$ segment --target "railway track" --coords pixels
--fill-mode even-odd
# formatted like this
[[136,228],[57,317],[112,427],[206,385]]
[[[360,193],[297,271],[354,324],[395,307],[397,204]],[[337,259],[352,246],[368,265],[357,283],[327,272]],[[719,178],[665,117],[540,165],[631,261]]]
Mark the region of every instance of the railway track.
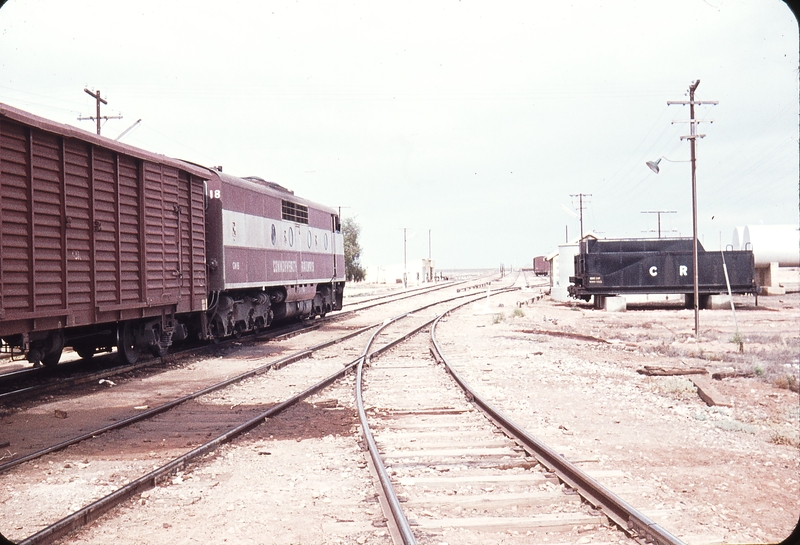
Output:
[[354,307],[358,307],[358,309],[369,308],[369,304],[377,302],[384,302],[388,299],[394,301],[408,297],[442,289],[457,284],[465,282],[444,281],[446,282],[438,282],[432,285],[424,285],[420,287],[400,290],[395,290],[381,295],[361,297],[354,297],[343,304],[343,308],[350,310]]
[[[334,344],[352,336],[351,330],[362,328],[368,329],[375,326],[362,320],[359,325],[344,325],[345,334],[335,329],[342,320],[355,315],[358,311],[352,310],[329,318],[301,324],[292,324],[257,335],[227,341],[218,345],[206,345],[133,365],[115,366],[97,371],[92,367],[67,366],[63,373],[53,369],[39,368],[30,370],[34,377],[43,376],[45,380],[38,383],[30,381],[22,387],[0,393],[0,402],[9,403],[27,399],[33,400],[46,394],[65,392],[69,395],[87,395],[86,389],[98,391],[114,387],[115,381],[139,378],[141,373],[163,372],[165,368],[161,364],[164,360],[178,365],[195,357],[206,357],[242,346],[257,345],[264,341],[284,341],[299,333],[310,333],[326,323],[331,327],[331,333],[320,336],[320,341],[300,342],[297,349],[299,354],[312,354],[316,349]],[[0,471],[17,463],[20,459],[28,460],[75,443],[102,430],[116,429],[161,409],[149,406],[150,401],[143,401],[139,406],[149,405],[146,410],[110,414],[113,423],[96,427],[82,433],[70,432],[68,422],[63,417],[65,410],[58,408],[53,411],[61,421],[48,419],[52,432],[47,439],[54,442],[45,444],[30,443],[23,445],[14,440],[14,453],[10,450],[0,456]],[[172,400],[162,403],[158,403],[158,407],[174,406],[200,392],[206,392],[262,372],[270,365],[242,369],[233,380],[227,373],[219,373],[225,377],[218,383],[198,382],[196,387],[190,388],[188,395],[174,395]],[[6,418],[4,438],[15,436],[13,429],[15,420],[28,421],[30,417],[24,414]],[[371,308],[398,302],[394,300],[372,305]],[[401,301],[407,305],[409,297],[403,297]],[[20,431],[15,435],[23,437],[26,432]],[[416,295],[429,295],[428,291]],[[75,390],[82,386],[81,392]],[[295,358],[290,355],[286,359]]]
[[299,323],[288,323],[254,335],[248,335],[243,338],[230,338],[216,345],[204,344],[197,346],[179,347],[163,358],[145,357],[135,364],[121,364],[115,354],[96,355],[91,361],[76,359],[69,360],[55,367],[28,367],[0,373],[0,404],[17,403],[21,400],[28,399],[85,384],[110,379],[121,374],[145,369],[167,362],[172,362],[184,358],[208,354],[222,347],[236,343],[278,340],[319,327],[322,323],[342,320],[358,312],[430,294],[466,281],[442,283],[417,289],[383,295],[348,304],[347,310],[332,313],[326,317]]
[[[368,356],[363,364],[369,366],[364,385],[357,388],[369,391],[369,405],[359,407],[363,429],[384,493],[384,511],[391,514],[394,543],[438,542],[527,543],[533,539],[560,542],[615,542],[622,536],[644,542],[675,544],[683,543],[602,486],[594,478],[567,461],[488,404],[449,366],[434,336],[439,318],[431,321],[432,350],[425,335],[416,336],[379,360]],[[461,387],[460,391],[443,371],[443,365]],[[365,377],[360,365],[359,378]]]
[[[390,524],[396,543],[437,542],[444,538],[455,542],[491,542],[499,536],[503,543],[526,542],[538,535],[556,543],[562,538],[584,542],[621,539],[619,533],[605,525],[610,517],[603,504],[582,502],[574,484],[565,487],[564,473],[546,462],[524,439],[506,437],[456,389],[439,387],[450,381],[438,361],[430,357],[428,341],[419,332],[429,327],[444,310],[439,300],[413,309],[383,323],[363,349],[365,329],[352,331],[352,343],[340,342],[332,352],[306,356],[291,366],[274,361],[267,374],[257,373],[208,394],[207,399],[184,402],[175,410],[111,434],[89,450],[88,442],[80,444],[79,453],[66,451],[64,459],[50,455],[29,468],[68,468],[83,476],[90,466],[93,474],[104,476],[86,483],[95,495],[121,485],[96,501],[84,500],[85,507],[24,539],[21,543],[48,543],[76,529],[125,501],[134,511],[147,502],[148,490],[162,482],[182,483],[202,464],[198,459],[277,414],[342,379],[362,361],[370,361],[367,391],[381,396],[377,403],[372,397],[368,411],[375,426],[377,440],[390,467],[391,479],[401,495],[395,501],[408,516],[410,539],[403,538],[400,525]],[[352,514],[339,516],[326,530],[380,534],[381,520],[361,520]],[[136,463],[105,460],[100,451],[144,453],[148,454]],[[383,403],[396,397],[386,392],[387,388],[400,386],[407,403]],[[340,408],[344,401],[327,399],[320,404],[330,408]],[[33,486],[32,497],[20,501],[29,504],[41,502]],[[468,294],[471,301],[482,301],[483,294]],[[14,490],[13,479],[2,483],[6,490]],[[392,500],[386,499],[383,511],[390,514]],[[153,467],[151,471],[135,479],[132,474]],[[422,390],[429,394],[423,403],[418,403]],[[368,493],[361,503],[369,505],[373,496]],[[655,535],[635,531],[633,535],[650,537]],[[62,481],[68,477],[62,469],[58,478]],[[477,394],[471,393],[470,398],[480,404]],[[258,454],[272,454],[258,447]],[[129,500],[141,497],[133,507]],[[681,543],[657,539],[658,543]]]
[[[29,537],[22,543],[42,543],[49,542],[100,514],[114,505],[139,493],[182,468],[186,463],[262,422],[267,418],[346,374],[355,362],[346,359],[357,351],[346,346],[347,338],[355,338],[373,326],[368,326],[348,333],[317,347],[273,361],[221,383],[153,408],[143,405],[133,407],[145,413],[115,423],[105,429],[97,428],[7,463],[3,468],[8,470],[2,478],[8,490],[15,490],[15,499],[10,506],[38,504],[44,518],[64,511],[64,506],[41,506],[42,498],[36,496],[36,490],[30,490],[27,498],[19,492],[19,484],[24,481],[33,461],[45,455],[47,465],[82,472],[91,457],[101,475],[114,475],[91,484],[78,494],[79,502],[90,505]],[[304,375],[303,383],[317,382],[297,395],[297,380],[290,378],[282,384],[275,373],[270,373],[268,385],[262,385],[258,396],[251,396],[257,403],[231,403],[229,410],[222,410],[221,417],[217,405],[229,403],[226,394],[217,392],[234,384],[256,379],[257,375],[283,368],[290,361],[301,361]],[[140,452],[147,449],[147,464],[116,464],[97,455],[97,451],[122,452]],[[80,451],[90,450],[92,454],[84,462],[74,463],[75,454],[65,448],[81,441]],[[128,483],[94,503],[89,502],[121,480]],[[139,477],[134,476],[153,462],[161,464],[155,471]],[[89,400],[84,409],[77,409],[69,416],[92,411],[93,401]],[[59,480],[79,478],[62,469]],[[40,526],[44,523],[40,520],[26,522],[22,527]],[[325,350],[330,351],[309,361],[309,356]],[[250,350],[256,354],[259,349],[251,345]],[[263,410],[267,405],[274,405],[270,410]],[[88,447],[90,437],[94,447]],[[126,395],[119,391],[113,395]],[[176,456],[176,451],[184,452]]]

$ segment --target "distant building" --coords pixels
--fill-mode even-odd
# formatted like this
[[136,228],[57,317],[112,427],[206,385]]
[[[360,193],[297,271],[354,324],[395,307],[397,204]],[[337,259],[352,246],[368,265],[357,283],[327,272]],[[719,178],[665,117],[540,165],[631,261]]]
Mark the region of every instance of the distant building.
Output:
[[405,273],[405,285],[410,286],[417,285],[436,280],[435,263],[432,259],[423,258],[416,260],[412,260],[408,262],[405,272],[403,263],[386,265],[387,266],[367,266],[365,282],[384,284],[404,284],[404,271]]

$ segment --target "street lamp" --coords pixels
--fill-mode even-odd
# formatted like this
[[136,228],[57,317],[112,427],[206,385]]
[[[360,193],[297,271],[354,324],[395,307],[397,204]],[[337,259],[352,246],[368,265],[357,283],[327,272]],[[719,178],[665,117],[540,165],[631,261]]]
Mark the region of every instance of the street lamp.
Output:
[[[696,139],[704,137],[704,134],[696,134],[696,124],[700,121],[695,119],[695,105],[707,104],[716,105],[718,101],[694,101],[694,94],[701,81],[698,79],[689,86],[689,101],[667,101],[667,105],[690,105],[690,134],[686,136],[680,136],[681,140],[686,139],[690,140],[690,156],[692,179],[692,212],[693,234],[693,301],[695,324],[695,337],[699,339],[699,298],[698,275],[698,249],[697,226],[696,181]],[[647,166],[657,174],[661,158],[655,161],[647,161]]]
[[660,158],[655,161],[647,161],[646,164],[654,173],[658,174],[660,169],[659,170],[659,165],[660,161],[664,157]]

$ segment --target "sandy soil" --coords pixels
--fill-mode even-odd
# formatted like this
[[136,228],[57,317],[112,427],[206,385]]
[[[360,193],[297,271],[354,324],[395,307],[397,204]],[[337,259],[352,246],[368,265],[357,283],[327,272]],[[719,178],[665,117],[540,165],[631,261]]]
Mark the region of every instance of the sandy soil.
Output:
[[[622,470],[603,483],[682,540],[692,544],[780,542],[797,525],[800,507],[800,399],[796,390],[800,352],[800,294],[760,298],[757,308],[752,298],[736,298],[737,321],[744,352],[732,340],[736,332],[730,311],[701,311],[701,336],[694,339],[692,311],[678,308],[645,308],[612,314],[580,304],[560,304],[539,296],[542,290],[535,287],[477,303],[442,322],[439,338],[454,364],[490,401],[540,438],[588,470]],[[298,408],[286,412],[64,541],[68,543],[206,543],[333,543],[391,544],[363,450],[352,402],[352,378],[344,383],[320,394]],[[713,380],[713,385],[731,406],[709,406],[698,395],[689,375],[650,376],[636,372],[646,366],[705,368],[710,372],[750,372],[754,376]],[[41,461],[41,487],[65,470],[49,466]],[[75,465],[85,465],[87,479],[113,480],[107,476],[92,474],[93,466],[76,451]],[[69,503],[68,486],[60,491]],[[37,508],[21,504],[20,510]]]
[[[800,515],[800,434],[797,383],[800,348],[800,295],[761,297],[757,308],[752,297],[736,299],[739,334],[745,343],[743,353],[731,340],[735,333],[731,310],[700,311],[700,340],[693,337],[694,311],[677,308],[644,308],[613,314],[584,305],[554,303],[547,298],[530,303],[538,289],[499,298],[458,313],[442,325],[439,336],[459,369],[497,406],[541,439],[584,467],[624,470],[626,477],[603,482],[627,501],[688,543],[746,543],[779,542],[791,533]],[[710,373],[739,370],[754,376],[710,381],[726,406],[710,406],[699,397],[690,375],[649,376],[636,372],[646,367],[706,368]]]

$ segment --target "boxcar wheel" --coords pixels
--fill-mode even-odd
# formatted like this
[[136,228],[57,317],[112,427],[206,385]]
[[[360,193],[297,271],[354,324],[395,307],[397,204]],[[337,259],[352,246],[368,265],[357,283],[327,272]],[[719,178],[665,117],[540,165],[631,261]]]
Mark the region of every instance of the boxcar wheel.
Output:
[[119,356],[124,363],[133,364],[137,362],[140,354],[140,350],[136,343],[136,335],[133,325],[129,322],[123,322],[118,325],[117,340],[117,347]]

